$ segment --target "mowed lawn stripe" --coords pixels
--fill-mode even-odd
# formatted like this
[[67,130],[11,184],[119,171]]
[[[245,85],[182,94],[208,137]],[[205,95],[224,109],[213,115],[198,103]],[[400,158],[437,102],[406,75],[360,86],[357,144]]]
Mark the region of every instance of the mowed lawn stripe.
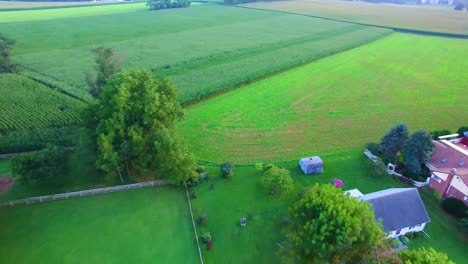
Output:
[[157,187],[109,194],[85,197],[61,201],[10,208],[0,208],[0,236],[4,242],[0,248],[3,263],[199,263],[194,234],[184,190],[171,187]]
[[448,39],[401,34],[393,34],[373,43],[342,53],[324,59],[252,84],[189,107],[186,119],[181,127],[184,135],[199,159],[221,162],[227,160],[243,163],[277,160],[288,160],[307,155],[361,148],[366,142],[378,140],[384,132],[398,122],[407,123],[412,130],[421,128],[432,130],[445,128],[454,130],[465,122],[468,110],[465,106],[468,77],[464,72],[468,62],[460,55],[468,53],[468,46],[464,40]]

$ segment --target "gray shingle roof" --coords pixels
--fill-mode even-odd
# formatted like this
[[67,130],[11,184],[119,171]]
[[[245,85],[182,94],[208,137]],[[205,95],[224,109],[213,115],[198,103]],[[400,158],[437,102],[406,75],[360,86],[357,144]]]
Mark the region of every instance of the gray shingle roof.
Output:
[[361,199],[372,204],[374,211],[375,220],[382,219],[383,223],[383,231],[385,232],[397,230],[407,227],[429,222],[430,220],[418,191],[416,188],[393,188],[389,189],[367,194],[362,196]]

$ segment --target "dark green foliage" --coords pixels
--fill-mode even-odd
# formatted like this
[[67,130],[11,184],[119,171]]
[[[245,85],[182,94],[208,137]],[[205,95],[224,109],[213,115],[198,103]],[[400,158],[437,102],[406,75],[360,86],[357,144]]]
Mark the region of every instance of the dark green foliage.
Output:
[[374,246],[378,246],[383,240],[384,235],[379,224],[374,220],[374,216],[369,203],[363,203],[344,195],[341,190],[331,185],[315,185],[296,202],[291,206],[290,213],[292,222],[287,234],[287,238],[291,247],[282,257],[286,261],[302,263],[306,260],[316,263],[338,263],[342,262],[359,263],[374,251]]
[[407,139],[409,134],[407,126],[404,124],[398,124],[385,134],[382,138],[380,143],[380,147],[382,158],[386,163],[390,162],[394,163],[397,159],[397,155],[399,151],[401,151]]
[[197,174],[196,178],[191,179],[188,181],[187,182],[187,186],[196,186],[207,181],[209,178],[209,176],[207,172],[205,171],[198,172],[197,170]]
[[208,218],[207,214],[203,214],[198,217],[198,221],[197,221],[199,225],[206,225],[208,220]]
[[221,167],[222,177],[227,178],[229,178],[233,176],[234,175],[234,171],[235,167],[232,163],[226,162],[221,165]]
[[366,149],[367,149],[373,154],[377,156],[380,156],[381,154],[381,149],[379,144],[372,142],[371,142],[366,145]]
[[[462,218],[459,222],[459,224],[462,230],[465,234],[468,234],[468,217],[466,217]],[[465,214],[468,215],[468,211],[466,211]]]
[[210,232],[206,232],[202,234],[201,237],[202,241],[205,243],[207,243],[211,241],[212,240]]
[[280,167],[275,166],[265,171],[263,178],[263,183],[268,190],[271,195],[280,194],[288,194],[293,190],[294,186],[292,176],[291,178],[290,173],[287,169]]
[[12,62],[11,59],[11,53],[16,43],[16,41],[5,36],[1,34],[0,35],[0,73],[16,73],[18,70],[18,65]]
[[399,238],[402,243],[405,244],[407,244],[411,241],[405,236],[400,236]]
[[91,50],[97,56],[95,61],[97,65],[96,68],[97,72],[95,81],[93,80],[92,75],[88,73],[86,76],[86,81],[91,90],[91,94],[96,98],[100,97],[102,87],[110,77],[117,73],[121,71],[122,61],[118,59],[115,53],[112,48],[100,46]]
[[435,140],[437,140],[439,136],[449,135],[452,134],[450,130],[444,129],[442,130],[438,130],[431,132],[432,138]]
[[189,153],[185,144],[177,133],[175,125],[183,116],[182,109],[177,99],[177,90],[174,84],[168,80],[155,80],[150,72],[139,70],[130,70],[121,72],[109,80],[103,88],[98,104],[91,106],[86,115],[90,120],[86,122],[90,131],[96,131],[98,158],[96,163],[99,169],[103,170],[112,178],[119,177],[123,183],[124,177],[129,178],[152,175],[162,178],[171,179],[177,184],[184,184],[197,176],[195,162]]
[[404,164],[407,170],[412,174],[417,175],[421,175],[423,172],[423,168],[428,159],[430,158],[435,147],[435,145],[432,141],[432,135],[426,131],[422,130],[419,130],[413,133],[405,145],[402,152],[404,160]]
[[191,5],[191,1],[187,0],[147,0],[146,4],[149,9],[152,10],[156,10],[174,8],[181,8],[188,7]]
[[467,213],[468,207],[461,201],[455,198],[451,197],[446,199],[442,201],[442,206],[445,211],[450,214],[458,218],[468,217]]
[[403,263],[408,263],[408,264],[412,263],[417,264],[455,264],[450,259],[449,261],[447,254],[442,252],[438,252],[431,248],[428,251],[424,248],[420,248],[416,250],[405,250],[398,253],[398,256]]
[[12,173],[15,177],[19,177],[21,182],[28,185],[39,184],[49,184],[54,182],[52,181],[61,181],[60,177],[64,177],[66,170],[66,164],[67,154],[63,147],[51,145],[49,145],[44,150],[34,153],[18,156],[12,159]]
[[457,131],[457,132],[461,138],[462,136],[463,138],[463,133],[468,131],[468,126],[464,126],[460,127]]

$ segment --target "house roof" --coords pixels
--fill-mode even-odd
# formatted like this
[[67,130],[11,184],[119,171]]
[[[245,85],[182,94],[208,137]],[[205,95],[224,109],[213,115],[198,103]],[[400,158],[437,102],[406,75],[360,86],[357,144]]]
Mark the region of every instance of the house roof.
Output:
[[303,164],[308,165],[319,165],[324,164],[319,156],[312,156],[314,157],[309,157],[301,158],[300,162]]
[[451,143],[447,144],[445,142],[447,141],[433,141],[435,144],[435,148],[430,159],[427,161],[431,164],[439,169],[447,168],[446,169],[456,168],[458,172],[458,170],[464,168],[468,168],[468,155],[464,152],[460,151],[453,147]]
[[392,231],[424,223],[431,221],[430,220],[418,191],[416,188],[392,188],[368,194],[361,196],[361,199],[370,203],[371,203],[374,210],[375,220],[382,219],[383,229],[384,232]]

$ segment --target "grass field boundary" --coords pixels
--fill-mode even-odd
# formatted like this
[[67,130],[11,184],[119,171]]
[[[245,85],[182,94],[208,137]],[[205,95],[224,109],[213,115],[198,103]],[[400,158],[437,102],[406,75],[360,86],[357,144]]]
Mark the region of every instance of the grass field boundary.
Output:
[[195,99],[191,101],[185,102],[181,102],[183,108],[187,108],[194,105],[198,104],[213,98],[230,92],[249,85],[272,77],[304,66],[327,58],[342,53],[355,49],[379,40],[392,35],[395,31],[389,31],[385,34],[372,39],[367,40],[362,42],[357,45],[350,46],[342,50],[330,53],[317,58],[313,58],[299,63],[291,65],[279,70],[256,77],[250,80],[241,82],[240,84],[234,85],[228,88],[215,91],[207,94],[203,97],[199,99]]
[[200,246],[197,232],[192,209],[191,203],[187,186],[185,186],[187,199],[189,207],[191,218],[195,235],[195,237],[197,245],[199,255],[201,264],[204,264],[202,255]]
[[[136,0],[138,1],[120,2],[100,3],[88,4],[92,2],[90,2],[87,4],[82,4],[60,5],[43,6],[31,7],[20,7],[4,8],[0,8],[0,12],[17,11],[24,11],[37,10],[58,9],[72,8],[102,6],[116,5],[131,4],[138,3],[142,3],[145,1],[141,0]],[[52,3],[54,2],[50,1],[48,2]],[[23,1],[17,1],[20,2],[25,2]]]
[[107,187],[85,190],[80,191],[57,194],[42,196],[28,198],[17,200],[13,200],[0,203],[0,207],[12,207],[20,205],[26,205],[45,202],[63,200],[71,198],[75,198],[79,197],[96,195],[101,194],[138,189],[142,188],[163,186],[173,184],[169,181],[161,180],[157,180],[155,181],[145,182],[132,184]]
[[464,39],[468,39],[468,35],[464,34],[447,33],[441,32],[426,31],[422,30],[401,28],[379,25],[364,23],[356,22],[345,20],[326,17],[314,15],[304,14],[292,12],[264,8],[258,8],[245,6],[241,6],[235,5],[235,7],[240,8],[244,8],[248,9],[268,11],[273,12],[277,12],[287,14],[296,15],[321,19],[338,22],[354,24],[363,26],[367,26],[380,28],[389,29],[402,33],[415,34],[420,35],[440,37]]

